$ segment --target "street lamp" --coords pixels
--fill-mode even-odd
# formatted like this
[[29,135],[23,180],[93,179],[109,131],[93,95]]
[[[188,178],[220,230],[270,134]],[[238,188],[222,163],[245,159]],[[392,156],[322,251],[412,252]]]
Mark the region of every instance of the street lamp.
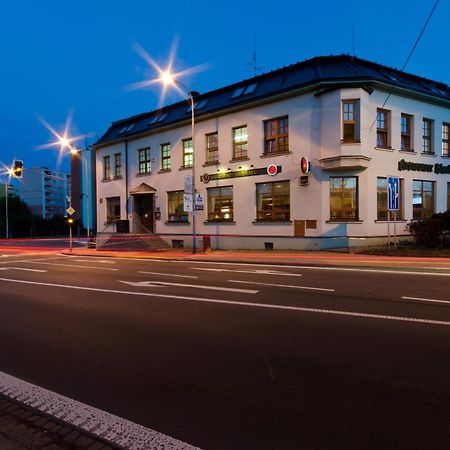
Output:
[[176,78],[168,69],[167,71],[160,71],[160,76],[157,81],[161,82],[165,87],[170,86],[174,86],[181,90],[188,95],[191,103],[191,117],[192,151],[192,194],[193,198],[192,205],[193,210],[192,213],[192,223],[193,245],[193,253],[196,254],[196,205],[195,172],[195,102],[194,97],[196,93],[190,90],[186,85]]

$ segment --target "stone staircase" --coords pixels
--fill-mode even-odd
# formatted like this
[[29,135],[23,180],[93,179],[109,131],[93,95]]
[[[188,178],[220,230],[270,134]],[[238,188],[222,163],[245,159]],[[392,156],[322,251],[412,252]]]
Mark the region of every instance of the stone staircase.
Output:
[[113,233],[107,239],[97,246],[97,250],[102,251],[126,251],[157,252],[166,250],[170,248],[169,244],[157,235],[145,234],[137,234],[131,233],[127,234]]

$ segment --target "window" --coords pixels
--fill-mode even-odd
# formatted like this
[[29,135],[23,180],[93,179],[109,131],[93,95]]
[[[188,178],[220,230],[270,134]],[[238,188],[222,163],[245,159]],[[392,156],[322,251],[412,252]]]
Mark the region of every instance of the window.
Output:
[[215,132],[206,135],[206,163],[217,163],[219,159],[218,156],[218,134],[219,133]]
[[377,109],[377,139],[376,146],[380,148],[390,148],[389,122],[390,118],[390,112],[382,109]]
[[168,222],[188,222],[188,213],[184,211],[184,200],[183,196],[185,191],[173,191],[167,193],[168,197]]
[[434,212],[434,182],[430,181],[417,180],[413,180],[413,219],[423,219],[431,216]]
[[290,220],[290,185],[289,181],[284,181],[282,182],[260,183],[256,184],[257,208],[257,221],[285,221]]
[[449,144],[450,140],[450,124],[448,123],[443,123],[442,126],[442,156],[446,156],[446,157],[450,156]]
[[248,138],[247,125],[239,127],[233,128],[233,159],[246,159],[248,152]]
[[[387,186],[387,177],[377,177],[377,220],[384,221],[388,221],[388,209]],[[403,193],[403,179],[400,179],[400,188],[399,209],[397,212],[397,219],[403,219],[403,199],[402,201]],[[390,215],[392,221],[394,217],[394,211],[392,211]]]
[[138,171],[139,174],[150,174],[151,172],[150,148],[146,148],[138,150],[138,158],[139,162]]
[[242,96],[247,95],[254,93],[258,85],[257,83],[254,83],[247,86],[237,88],[233,93],[232,96],[232,98],[237,98]]
[[112,223],[115,221],[120,219],[120,197],[108,197],[110,198],[106,198],[106,222],[108,223]]
[[105,156],[103,159],[103,179],[105,180],[109,180],[111,177],[110,157],[111,156]]
[[288,117],[279,118],[268,120],[264,122],[264,154],[266,155],[279,152],[285,152],[289,151],[288,130]]
[[164,171],[170,171],[171,167],[171,148],[170,143],[164,143],[166,144],[161,144],[161,170]]
[[330,220],[358,220],[358,181],[357,177],[330,177]]
[[434,154],[432,138],[433,128],[433,121],[429,119],[423,119],[423,144],[422,148],[423,154]]
[[412,132],[413,116],[405,114],[401,114],[401,150],[406,151],[413,151],[413,144],[412,146],[413,141],[412,136],[413,136]]
[[343,133],[343,137],[342,141],[345,143],[354,143],[359,142],[359,100],[344,100],[342,103]]
[[121,176],[121,154],[119,153],[114,155],[114,160],[115,164],[114,171],[114,178],[120,178]]
[[208,221],[233,221],[233,186],[226,186],[224,187],[210,188],[207,189],[208,208]]
[[447,182],[447,211],[450,211],[450,182]]
[[168,113],[164,113],[160,115],[158,115],[153,117],[149,124],[149,126],[154,124],[159,123],[165,120],[168,115]]
[[194,156],[193,153],[192,138],[187,138],[189,139],[185,139],[182,141],[183,151],[183,166],[181,167],[188,168],[189,168],[193,166],[193,160]]

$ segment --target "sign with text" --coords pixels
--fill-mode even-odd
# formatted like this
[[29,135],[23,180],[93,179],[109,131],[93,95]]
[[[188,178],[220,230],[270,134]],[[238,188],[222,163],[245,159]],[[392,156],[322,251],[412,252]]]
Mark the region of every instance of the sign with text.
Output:
[[193,177],[188,175],[184,177],[184,192],[187,194],[193,194]]
[[184,211],[188,212],[192,212],[193,210],[193,195],[184,193],[183,198],[183,207]]
[[399,211],[400,187],[400,182],[399,177],[389,176],[387,179],[387,186],[388,192],[387,190],[388,200],[388,211]]
[[200,211],[204,210],[203,196],[201,194],[197,193],[195,195],[195,209],[196,211]]

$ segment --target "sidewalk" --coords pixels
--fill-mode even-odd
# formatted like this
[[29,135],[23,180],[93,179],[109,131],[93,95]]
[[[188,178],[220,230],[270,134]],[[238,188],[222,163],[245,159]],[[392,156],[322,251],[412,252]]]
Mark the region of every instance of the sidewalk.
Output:
[[359,267],[401,269],[427,269],[450,270],[450,258],[440,257],[412,257],[371,255],[325,251],[316,252],[296,251],[269,251],[217,250],[206,253],[201,252],[193,254],[188,251],[170,250],[148,252],[144,251],[107,251],[77,247],[70,250],[66,249],[61,252],[66,255],[83,256],[149,259],[159,259],[183,261],[195,261],[233,263],[260,264],[277,265],[316,266]]

